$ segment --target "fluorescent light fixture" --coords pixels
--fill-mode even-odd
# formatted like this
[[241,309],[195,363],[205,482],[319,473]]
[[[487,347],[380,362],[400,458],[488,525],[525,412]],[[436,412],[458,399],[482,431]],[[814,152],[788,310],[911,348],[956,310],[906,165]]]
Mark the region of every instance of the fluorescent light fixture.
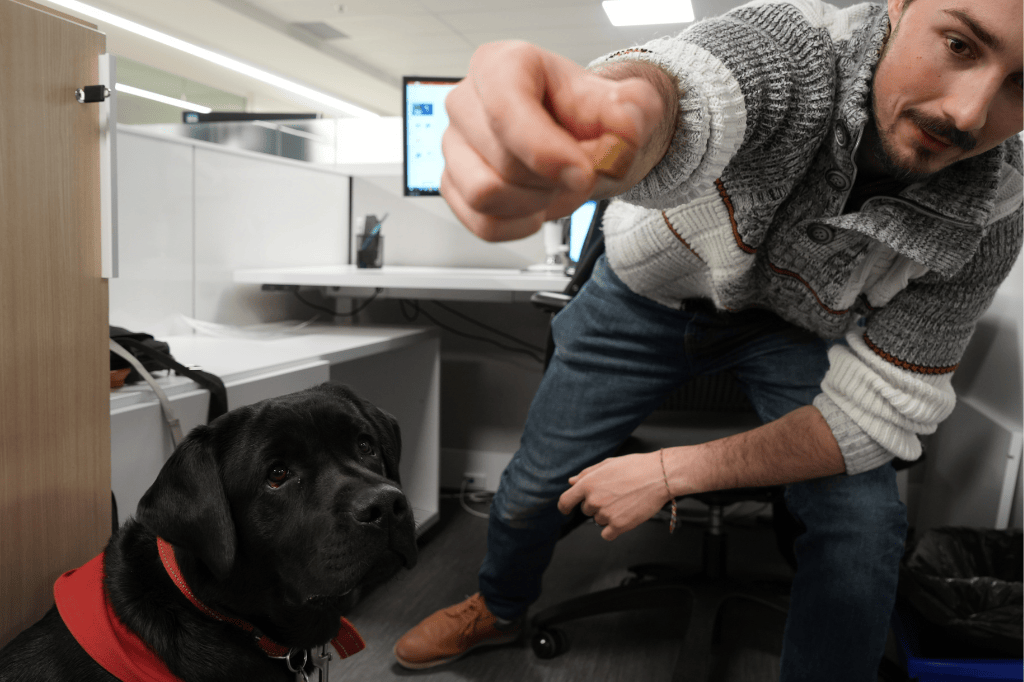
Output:
[[149,91],[120,83],[116,83],[115,89],[120,92],[152,100],[187,110],[194,111],[201,113],[209,113],[213,110],[211,108],[186,101],[165,96]]
[[355,117],[378,118],[377,114],[334,97],[223,55],[187,42],[75,0],[48,0],[51,4],[58,5],[101,22],[123,29],[195,56],[292,93],[336,111],[342,112]]
[[694,21],[694,14],[690,0],[603,0],[602,5],[605,12],[614,26],[684,23]]

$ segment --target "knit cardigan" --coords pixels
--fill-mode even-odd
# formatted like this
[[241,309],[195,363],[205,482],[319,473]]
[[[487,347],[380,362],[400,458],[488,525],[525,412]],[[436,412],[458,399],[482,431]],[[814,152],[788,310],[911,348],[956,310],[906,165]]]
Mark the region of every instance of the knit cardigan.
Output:
[[816,0],[759,0],[715,19],[697,23],[678,35],[610,55],[594,64],[626,60],[650,60],[676,76],[680,84],[680,122],[666,157],[639,183],[609,207],[603,219],[609,265],[633,292],[677,309],[684,299],[703,296],[725,311],[762,307],[833,342],[829,351],[830,366],[814,401],[838,441],[849,475],[869,470],[897,457],[912,461],[921,455],[919,435],[933,432],[956,404],[951,378],[979,319],[1017,258],[1022,242],[1022,166],[1020,137],[1015,136],[990,151],[952,165],[892,197],[872,196],[856,213],[842,213],[856,176],[855,154],[870,116],[871,79],[890,25],[884,5],[864,4],[841,10]]

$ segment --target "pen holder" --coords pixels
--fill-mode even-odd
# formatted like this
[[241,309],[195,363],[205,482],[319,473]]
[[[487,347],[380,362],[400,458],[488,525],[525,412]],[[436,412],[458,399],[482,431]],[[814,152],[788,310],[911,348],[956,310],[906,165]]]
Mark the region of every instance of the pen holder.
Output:
[[382,264],[383,246],[383,236],[378,233],[368,235],[359,233],[356,237],[356,243],[357,247],[356,258],[358,268],[380,268]]

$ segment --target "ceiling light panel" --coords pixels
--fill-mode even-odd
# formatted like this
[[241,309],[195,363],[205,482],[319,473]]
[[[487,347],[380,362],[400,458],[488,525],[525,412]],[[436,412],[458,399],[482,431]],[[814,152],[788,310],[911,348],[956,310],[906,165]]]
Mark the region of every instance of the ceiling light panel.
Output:
[[212,108],[194,103],[166,96],[139,88],[121,83],[115,83],[115,89],[119,92],[136,96],[155,101],[182,109],[202,113],[208,113],[212,112]]
[[163,33],[76,0],[47,0],[52,4],[64,7],[76,13],[116,27],[192,55],[299,96],[333,111],[357,117],[379,117],[375,113],[317,90],[250,65],[238,60]]
[[603,0],[602,6],[613,26],[630,26],[660,24],[685,23],[694,21],[694,15],[692,6],[689,0]]

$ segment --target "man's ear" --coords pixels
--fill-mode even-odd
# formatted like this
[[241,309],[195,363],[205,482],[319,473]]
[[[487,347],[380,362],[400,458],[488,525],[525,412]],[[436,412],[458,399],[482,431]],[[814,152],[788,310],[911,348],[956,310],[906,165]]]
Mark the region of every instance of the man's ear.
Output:
[[218,580],[226,579],[234,563],[236,548],[236,535],[225,491],[222,484],[215,456],[213,430],[207,426],[200,426],[193,430],[177,448],[162,468],[155,481],[138,504],[136,517],[144,526],[172,544],[192,552]]
[[903,12],[908,4],[910,0],[887,0],[887,9],[890,22],[890,35],[897,25]]

